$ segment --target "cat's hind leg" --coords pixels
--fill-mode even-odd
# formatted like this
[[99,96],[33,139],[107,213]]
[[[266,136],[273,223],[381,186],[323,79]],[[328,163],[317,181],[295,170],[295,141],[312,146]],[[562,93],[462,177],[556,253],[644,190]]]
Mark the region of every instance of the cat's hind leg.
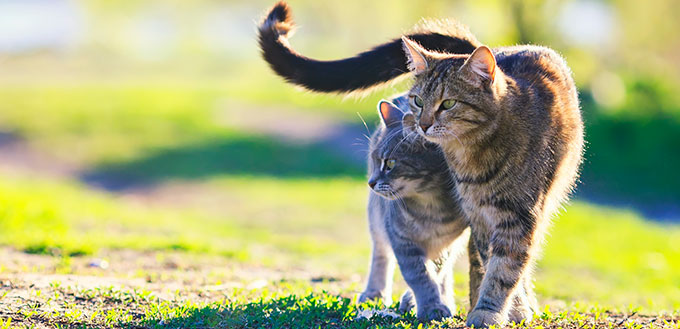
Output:
[[424,320],[441,320],[442,318],[451,317],[452,313],[448,306],[442,302],[435,264],[426,257],[425,253],[422,249],[406,239],[401,239],[397,237],[393,237],[393,245],[395,254],[403,277],[413,292],[416,301],[417,313],[418,318]]
[[400,299],[399,310],[402,313],[406,313],[411,311],[416,305],[415,298],[411,289],[407,289],[402,295]]
[[477,249],[474,239],[470,238],[468,244],[469,272],[469,299],[471,308],[476,305],[479,293],[479,289],[483,278],[485,273],[482,257]]

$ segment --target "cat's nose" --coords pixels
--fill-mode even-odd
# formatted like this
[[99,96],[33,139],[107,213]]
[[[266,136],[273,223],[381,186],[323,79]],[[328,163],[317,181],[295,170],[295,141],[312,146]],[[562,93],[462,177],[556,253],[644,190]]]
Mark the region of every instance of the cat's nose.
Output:
[[373,189],[375,186],[377,182],[372,180],[368,181],[368,184],[371,189]]
[[421,129],[422,127],[423,132],[425,132],[429,129],[428,128],[432,126],[432,124],[422,123],[420,125]]

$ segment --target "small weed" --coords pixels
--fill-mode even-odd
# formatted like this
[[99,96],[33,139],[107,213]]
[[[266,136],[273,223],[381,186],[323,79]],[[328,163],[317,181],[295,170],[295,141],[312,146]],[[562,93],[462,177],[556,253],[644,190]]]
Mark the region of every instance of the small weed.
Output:
[[6,320],[0,319],[0,329],[7,329],[11,328],[12,322],[12,318],[8,317],[9,318],[5,319]]

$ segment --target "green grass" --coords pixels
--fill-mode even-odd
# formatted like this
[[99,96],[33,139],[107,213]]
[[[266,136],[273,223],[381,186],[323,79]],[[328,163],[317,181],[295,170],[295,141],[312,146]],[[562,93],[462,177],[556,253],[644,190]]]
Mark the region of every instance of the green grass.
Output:
[[186,207],[173,207],[166,204],[150,207],[138,202],[91,190],[77,183],[10,176],[3,176],[0,183],[0,229],[3,233],[0,237],[0,243],[13,246],[29,252],[60,254],[89,254],[101,248],[130,248],[142,250],[176,249],[197,252],[213,252],[246,260],[254,257],[250,249],[257,249],[257,262],[274,263],[282,255],[300,258],[310,255],[321,255],[337,249],[348,251],[344,256],[355,252],[364,254],[369,246],[345,243],[342,238],[354,233],[338,231],[334,239],[326,240],[326,236],[315,236],[316,233],[335,228],[337,223],[360,220],[363,214],[359,207],[348,208],[344,205],[362,202],[361,189],[362,183],[356,180],[326,180],[317,182],[304,180],[280,180],[269,178],[230,177],[212,182],[212,189],[223,187],[219,195],[204,194],[221,204],[216,212]]
[[[32,291],[28,299],[41,298],[42,303],[27,304],[18,321],[26,328],[35,323],[48,324],[55,327],[74,327],[94,328],[98,327],[133,328],[354,328],[459,328],[464,326],[466,310],[459,308],[451,318],[436,322],[427,323],[419,321],[412,312],[396,318],[398,303],[386,309],[382,305],[370,303],[358,305],[349,298],[327,291],[315,292],[308,284],[297,282],[288,282],[255,292],[236,289],[228,298],[212,296],[213,301],[193,302],[184,293],[177,291],[171,300],[159,299],[153,291],[138,289],[116,289],[111,287],[98,289],[79,289],[54,285],[47,289]],[[530,324],[511,324],[511,328],[680,328],[677,316],[670,315],[644,316],[601,307],[578,308],[560,311],[547,307],[536,315]],[[52,305],[63,305],[64,313],[45,312]],[[0,323],[0,328],[6,328],[13,323],[11,318]],[[392,314],[375,314],[376,310],[388,311]],[[80,303],[90,307],[78,307]]]
[[[239,77],[238,79],[209,82],[198,80],[185,81],[174,79],[167,81],[129,81],[111,85],[95,82],[64,83],[60,84],[49,83],[30,85],[3,85],[0,89],[0,128],[19,135],[39,147],[57,154],[69,153],[69,158],[91,164],[134,159],[144,154],[147,150],[187,145],[220,138],[234,131],[234,126],[220,118],[226,113],[241,115],[255,115],[258,107],[278,107],[293,108],[297,111],[313,111],[341,122],[359,122],[361,116],[371,123],[377,120],[375,105],[381,94],[373,95],[360,103],[355,100],[344,100],[338,97],[301,93],[273,77],[265,80]],[[390,90],[383,95],[391,95]],[[259,76],[267,74],[264,70]]]
[[[193,206],[149,205],[106,193],[92,191],[80,184],[4,176],[0,181],[0,216],[1,244],[13,246],[27,251],[74,255],[95,253],[102,248],[129,248],[141,250],[179,249],[190,252],[213,253],[229,256],[239,261],[276,266],[307,265],[321,270],[345,274],[365,273],[370,247],[364,216],[365,192],[363,181],[354,179],[327,179],[321,180],[233,177],[217,178],[203,184],[210,192],[197,197],[211,197],[219,207],[199,203]],[[629,212],[576,203],[556,220],[537,270],[537,290],[544,299],[622,307],[633,305],[649,311],[680,309],[680,248],[676,245],[680,238],[680,228],[650,223]],[[465,289],[465,274],[460,272],[458,289]]]
[[[169,163],[170,177],[198,176],[205,177],[220,171],[243,171],[242,166],[255,168],[268,175],[288,174],[315,171],[308,165],[314,158],[321,162],[315,174],[322,175],[339,172],[343,175],[361,176],[361,169],[351,168],[343,171],[344,164],[317,145],[307,148],[297,147],[257,132],[248,132],[223,117],[268,115],[258,111],[265,108],[274,111],[284,109],[293,113],[312,113],[338,123],[358,123],[363,117],[371,128],[377,119],[374,106],[380,98],[387,97],[405,89],[404,83],[361,99],[353,99],[302,92],[282,82],[263,66],[249,64],[223,79],[170,78],[163,80],[126,80],[108,84],[95,81],[83,81],[58,84],[46,82],[31,84],[3,84],[0,90],[0,131],[14,133],[36,147],[76,163],[99,167],[106,172],[137,180],[141,177],[151,180],[164,177],[164,173],[152,170],[160,162]],[[664,94],[669,84],[632,86],[629,100],[619,109],[603,109],[598,107],[585,89],[582,93],[587,143],[580,194],[607,204],[633,204],[648,215],[659,216],[668,207],[677,207],[680,197],[677,186],[680,148],[680,121],[676,104]],[[269,166],[266,156],[273,151],[296,154],[287,158],[303,159],[277,171]],[[222,160],[234,152],[246,153],[250,161],[229,163]],[[185,159],[204,158],[203,167]]]
[[[284,104],[291,113],[313,113],[337,122],[359,122],[358,111],[370,123],[376,120],[373,105],[380,94],[360,101],[300,93],[274,79],[247,78],[208,82],[125,83],[121,84],[7,85],[0,89],[0,131],[16,134],[36,150],[76,163],[77,175],[51,178],[28,172],[0,171],[0,244],[34,254],[50,255],[59,259],[55,271],[78,274],[71,263],[77,257],[95,257],[111,249],[147,251],[178,251],[189,257],[199,254],[218,255],[234,263],[283,269],[302,269],[345,277],[358,273],[365,279],[370,246],[365,214],[366,190],[363,169],[317,143],[297,144],[221,120],[223,112],[238,116],[263,115],[257,109],[271,107],[275,111]],[[633,211],[595,206],[581,201],[573,203],[555,220],[536,271],[536,288],[541,301],[560,311],[545,311],[532,326],[605,328],[629,322],[624,317],[605,322],[607,311],[648,313],[680,309],[680,226],[648,222]],[[325,285],[278,282],[266,290],[230,291],[219,300],[184,297],[169,300],[145,293],[114,290],[105,293],[70,291],[88,302],[68,304],[56,314],[43,314],[22,305],[26,319],[45,319],[56,326],[179,327],[285,327],[292,322],[303,327],[380,327],[419,328],[420,324],[412,315],[397,319],[354,320],[361,307],[350,302],[358,283],[326,291]],[[674,146],[677,121],[600,115],[589,118],[589,152],[584,171],[585,188],[597,178],[626,197],[649,193],[645,200],[674,201],[672,164],[676,156],[666,151]],[[134,193],[104,192],[82,182],[99,177],[138,184]],[[465,307],[466,273],[456,273],[458,303]],[[651,166],[649,159],[666,152],[670,161]],[[85,307],[112,306],[107,312],[91,313]],[[462,317],[448,320],[447,326],[461,325]],[[647,324],[650,318],[634,318],[629,323]],[[405,284],[399,283],[394,293],[397,298]],[[0,319],[0,328],[9,327],[9,320]],[[638,194],[628,193],[635,185],[639,187]],[[641,173],[630,178],[631,168]],[[618,144],[609,141],[622,134]],[[662,178],[646,179],[660,173]]]

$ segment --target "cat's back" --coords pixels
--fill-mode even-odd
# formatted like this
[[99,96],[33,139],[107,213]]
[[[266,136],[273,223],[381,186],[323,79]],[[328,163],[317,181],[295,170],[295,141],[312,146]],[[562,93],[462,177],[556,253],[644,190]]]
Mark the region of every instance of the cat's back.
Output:
[[515,46],[494,49],[497,64],[512,84],[512,90],[508,87],[509,94],[507,108],[513,113],[512,120],[517,120],[513,126],[515,135],[523,135],[526,139],[526,151],[533,156],[523,158],[530,163],[527,168],[541,168],[544,173],[553,173],[544,177],[553,178],[545,183],[552,197],[547,200],[546,208],[550,214],[573,187],[582,158],[584,139],[584,130],[577,92],[571,71],[562,56],[550,48],[539,46]]
[[520,46],[502,47],[494,49],[497,64],[506,75],[522,83],[536,84],[538,82],[550,83],[552,87],[554,92],[569,96],[577,101],[577,94],[571,71],[568,66],[564,58],[555,51],[547,47],[531,45],[524,45]]
[[521,103],[511,107],[518,111],[518,116],[528,116],[537,124],[544,125],[559,126],[569,130],[571,134],[579,134],[582,129],[582,121],[579,104],[578,95],[571,71],[563,57],[553,50],[544,46],[526,45],[496,48],[494,51],[498,66],[513,82],[514,103]]

